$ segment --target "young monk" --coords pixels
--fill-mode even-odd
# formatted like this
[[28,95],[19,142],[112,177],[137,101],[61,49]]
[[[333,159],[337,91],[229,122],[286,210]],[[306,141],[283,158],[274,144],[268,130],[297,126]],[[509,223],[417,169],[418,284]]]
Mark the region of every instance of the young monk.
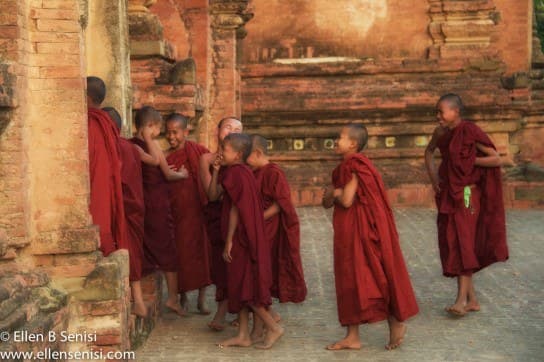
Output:
[[[263,343],[256,346],[257,348],[268,349],[283,335],[284,330],[273,318],[265,308],[271,304],[270,288],[271,282],[270,249],[264,235],[264,219],[262,202],[252,171],[244,164],[251,150],[251,141],[249,136],[241,134],[230,134],[224,139],[222,155],[218,155],[215,163],[209,192],[210,200],[216,200],[223,194],[221,222],[221,230],[225,243],[223,257],[227,264],[228,309],[230,313],[238,313],[239,327],[238,335],[219,344],[220,347],[253,345],[249,333],[249,309],[264,322],[267,332]],[[221,176],[221,186],[218,183],[220,164],[226,166]]]
[[[444,276],[457,278],[458,286],[457,297],[453,305],[446,307],[446,311],[453,316],[463,316],[468,312],[481,310],[475,292],[472,274],[493,263],[507,260],[509,255],[506,239],[505,216],[502,193],[500,165],[501,159],[489,137],[474,123],[462,119],[463,103],[457,94],[448,94],[441,97],[437,104],[437,118],[439,123],[425,151],[425,162],[436,197],[438,212],[437,223],[440,255]],[[442,161],[437,173],[434,166],[433,155],[436,147],[440,150]]]
[[106,85],[99,77],[87,77],[88,128],[88,137],[90,176],[90,211],[94,224],[99,225],[100,249],[105,256],[120,248],[127,248],[125,220],[121,179],[121,162],[119,146],[119,131],[107,113],[101,110],[100,106],[106,95]]
[[[272,285],[271,290],[272,297],[279,299],[280,303],[292,302],[299,303],[304,301],[307,293],[300,253],[300,226],[297,214],[291,200],[291,192],[284,173],[278,165],[270,162],[267,149],[267,140],[259,135],[251,135],[252,149],[246,163],[252,168],[257,182],[257,186],[263,199],[264,206],[265,234],[268,244],[271,248]],[[256,319],[252,339],[258,340],[262,331],[258,324],[260,320]],[[276,321],[280,321],[280,316],[270,307],[269,312],[274,316]]]
[[[168,299],[165,303],[166,307],[180,315],[185,314],[178,302],[178,281],[177,272],[178,268],[172,216],[170,207],[168,181],[174,181],[189,177],[184,167],[179,172],[169,169],[164,156],[158,145],[152,139],[160,134],[162,119],[159,113],[151,107],[146,106],[137,111],[135,118],[135,123],[137,130],[136,136],[132,138],[131,142],[138,146],[142,162],[142,172],[145,210],[144,229],[144,275],[158,269],[165,273],[168,291]],[[150,127],[150,131],[145,130]]]
[[[221,199],[211,200],[209,193],[213,170],[213,165],[217,157],[218,153],[203,154],[200,159],[200,175],[202,186],[208,196],[208,201],[204,209],[206,221],[206,227],[207,233],[211,246],[211,278],[216,287],[216,294],[217,310],[211,322],[208,324],[209,328],[215,331],[221,331],[224,329],[225,317],[228,309],[227,294],[227,271],[226,264],[222,256],[224,248],[224,240],[221,235]],[[218,122],[217,135],[217,141],[218,147],[226,136],[232,133],[242,133],[242,123],[234,117],[226,117]]]
[[[123,201],[127,231],[126,235],[127,239],[129,255],[129,277],[134,305],[131,312],[136,315],[145,318],[147,315],[147,309],[144,302],[141,287],[143,250],[144,228],[144,215],[145,211],[144,206],[142,177],[141,164],[141,158],[139,153],[135,146],[129,141],[119,136],[119,147],[122,164],[121,171],[121,177],[123,197]],[[103,110],[107,112],[120,130],[122,126],[122,121],[121,117],[115,108],[109,107],[104,107]],[[152,129],[147,127],[146,131],[150,131]]]
[[392,349],[399,347],[403,341],[407,326],[402,322],[418,313],[418,308],[402,253],[392,211],[387,200],[385,188],[380,175],[368,158],[361,153],[367,142],[368,137],[366,129],[363,125],[351,124],[343,128],[336,143],[336,153],[343,155],[343,161],[333,172],[333,185],[326,189],[323,199],[323,207],[328,208],[334,206],[333,222],[334,236],[334,267],[338,314],[341,325],[347,326],[347,334],[345,338],[328,346],[328,350],[360,349],[359,325],[363,323],[372,323],[387,319],[391,337],[385,348]]
[[206,195],[202,187],[199,176],[199,158],[210,151],[205,147],[186,139],[189,133],[188,124],[188,118],[178,113],[172,113],[166,119],[166,138],[171,147],[166,151],[166,162],[176,170],[183,168],[189,171],[189,177],[178,181],[169,183],[172,212],[174,220],[178,259],[178,289],[181,296],[180,301],[184,310],[186,309],[186,291],[199,290],[197,306],[200,313],[206,315],[210,313],[205,304],[206,287],[211,284],[210,273],[210,251],[209,241],[206,234],[204,214],[203,208],[207,201]]

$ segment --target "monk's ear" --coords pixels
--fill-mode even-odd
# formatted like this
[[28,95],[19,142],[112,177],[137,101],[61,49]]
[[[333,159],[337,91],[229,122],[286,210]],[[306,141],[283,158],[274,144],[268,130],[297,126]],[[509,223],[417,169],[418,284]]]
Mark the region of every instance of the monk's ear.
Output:
[[188,127],[184,129],[183,132],[184,136],[187,137],[188,137],[188,136],[190,132],[190,131],[189,127]]

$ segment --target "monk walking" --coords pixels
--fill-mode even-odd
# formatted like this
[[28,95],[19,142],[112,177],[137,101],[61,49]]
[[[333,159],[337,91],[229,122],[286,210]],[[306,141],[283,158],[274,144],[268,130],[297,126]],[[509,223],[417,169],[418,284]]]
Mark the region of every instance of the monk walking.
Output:
[[[265,235],[267,242],[271,249],[271,257],[272,279],[271,295],[282,303],[290,302],[295,303],[300,303],[304,301],[307,293],[300,252],[300,226],[298,216],[291,200],[291,192],[285,175],[279,166],[274,163],[270,162],[267,149],[267,140],[259,135],[251,135],[252,149],[247,161],[248,165],[252,168],[256,179],[258,189],[263,199],[264,207]],[[257,325],[260,321],[256,318],[252,340],[261,340],[263,331],[261,326]],[[274,317],[277,322],[282,318],[270,307],[269,311]]]
[[[270,287],[271,283],[270,248],[264,235],[264,217],[262,201],[251,169],[244,164],[251,150],[251,141],[249,136],[241,134],[231,134],[224,138],[222,154],[217,157],[210,187],[210,200],[217,199],[222,193],[223,201],[221,219],[221,232],[225,242],[223,257],[227,264],[228,309],[230,313],[238,313],[239,325],[238,335],[221,343],[219,347],[238,346],[248,347],[253,343],[249,334],[249,313],[250,309],[263,321],[267,329],[266,337],[262,343],[257,345],[257,348],[268,349],[283,335],[284,330],[273,318],[266,309],[271,303]],[[220,163],[226,166],[219,180]]]
[[[215,331],[221,331],[224,329],[225,317],[228,309],[227,282],[227,269],[226,264],[222,256],[224,249],[224,240],[221,234],[221,198],[212,200],[209,193],[213,170],[213,165],[217,157],[220,152],[203,154],[200,159],[200,175],[202,186],[207,195],[208,201],[205,207],[206,228],[208,237],[211,245],[211,278],[213,283],[216,287],[216,294],[217,310],[211,322],[208,324],[209,328]],[[224,138],[231,133],[242,133],[242,123],[234,117],[227,117],[218,122],[217,135],[218,152],[221,144]]]
[[[501,159],[492,142],[486,134],[472,122],[462,119],[463,103],[457,94],[448,94],[441,97],[437,104],[437,118],[439,123],[425,151],[425,162],[436,197],[438,212],[437,222],[439,247],[443,273],[447,277],[456,277],[458,283],[457,298],[451,306],[446,307],[446,311],[453,316],[462,317],[468,312],[481,310],[476,296],[472,274],[491,264],[508,259],[508,249],[506,239],[505,217],[501,181]],[[440,150],[442,161],[437,173],[434,166],[433,155],[436,147]]]
[[385,189],[380,175],[368,158],[361,153],[367,142],[368,137],[366,128],[361,125],[352,124],[343,128],[336,143],[336,153],[343,155],[343,161],[333,172],[333,185],[326,189],[323,199],[323,207],[328,208],[334,206],[333,222],[334,236],[334,267],[338,314],[341,325],[347,326],[347,334],[345,338],[328,346],[328,350],[360,349],[359,325],[363,323],[373,323],[387,319],[391,336],[385,348],[392,349],[399,347],[403,341],[407,328],[403,321],[417,314],[418,308],[402,253],[392,211],[387,200]]
[[[129,141],[119,136],[119,147],[122,164],[121,171],[121,176],[127,235],[126,233],[129,255],[129,277],[134,305],[130,312],[141,317],[147,317],[147,308],[144,303],[141,286],[143,251],[144,227],[144,217],[145,211],[143,193],[141,162],[141,158],[139,153],[135,146]],[[122,121],[121,117],[115,108],[110,107],[106,107],[102,109],[107,112],[120,130],[122,126]]]
[[138,132],[131,140],[138,148],[142,161],[142,171],[145,209],[144,230],[144,263],[143,268],[144,274],[159,270],[165,273],[168,291],[168,298],[165,304],[167,308],[183,316],[184,312],[178,302],[178,278],[177,274],[178,266],[173,221],[170,207],[168,182],[188,178],[187,170],[183,168],[177,172],[169,168],[162,152],[153,139],[160,134],[162,119],[159,113],[151,107],[145,106],[136,112],[135,123]]
[[184,168],[190,173],[188,178],[169,183],[171,204],[174,223],[178,260],[178,289],[181,296],[180,301],[182,308],[186,310],[186,291],[199,290],[197,308],[202,315],[211,313],[205,306],[206,287],[211,284],[210,273],[210,246],[206,233],[204,213],[204,206],[208,200],[200,182],[199,167],[200,156],[210,152],[207,148],[185,138],[189,135],[188,118],[178,113],[172,113],[166,119],[166,138],[171,147],[166,151],[166,162],[176,170]]

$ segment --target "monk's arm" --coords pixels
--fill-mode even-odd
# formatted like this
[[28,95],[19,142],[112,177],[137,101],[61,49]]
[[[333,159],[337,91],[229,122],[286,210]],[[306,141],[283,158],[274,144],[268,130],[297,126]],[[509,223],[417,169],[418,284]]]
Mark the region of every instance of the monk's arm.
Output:
[[238,224],[239,217],[239,213],[237,207],[233,204],[230,210],[229,214],[228,229],[226,238],[225,243],[225,247],[223,256],[226,262],[232,262],[231,252],[234,233]]
[[485,146],[479,143],[476,143],[477,149],[486,155],[482,157],[476,157],[475,164],[476,166],[485,167],[501,167],[501,159],[499,154],[494,148]]
[[428,144],[425,150],[425,164],[429,178],[435,192],[439,192],[439,181],[437,172],[435,168],[434,161],[434,152],[437,147],[437,140],[439,137],[439,127],[437,127],[434,132],[431,139]]
[[154,166],[158,166],[160,161],[159,159],[154,157],[148,153],[143,150],[142,148],[137,145],[135,145],[135,147],[139,153],[140,155],[141,161],[146,164]]
[[218,177],[219,169],[214,167],[214,168],[209,186],[207,190],[207,193],[209,201],[215,201],[219,199],[223,191],[221,185],[219,185],[218,181]]
[[356,175],[352,173],[352,179],[348,182],[344,188],[335,189],[333,194],[335,201],[344,207],[347,208],[351,207],[354,201],[358,185],[358,180]]
[[266,220],[272,217],[280,212],[280,208],[277,202],[273,202],[273,204],[268,208],[264,211],[264,220]]
[[334,198],[333,194],[335,189],[331,186],[324,188],[324,192],[322,200],[322,206],[326,209],[330,208],[334,206]]
[[199,164],[199,168],[200,180],[203,188],[208,194],[209,187],[212,179],[212,175],[211,175],[209,170],[210,164],[208,160],[210,154],[205,154],[200,157]]
[[175,181],[188,178],[188,172],[183,166],[177,171],[173,170],[167,163],[166,159],[163,153],[161,151],[160,157],[160,161],[159,166],[166,179],[169,181]]

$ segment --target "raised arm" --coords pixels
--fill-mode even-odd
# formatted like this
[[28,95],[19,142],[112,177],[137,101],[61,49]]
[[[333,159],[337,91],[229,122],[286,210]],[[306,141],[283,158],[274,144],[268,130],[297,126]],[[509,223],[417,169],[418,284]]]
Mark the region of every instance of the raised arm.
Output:
[[344,188],[338,188],[334,190],[333,195],[335,202],[341,205],[346,208],[351,207],[354,201],[358,185],[358,180],[356,175],[352,172],[352,179],[346,184]]
[[221,185],[219,185],[218,178],[219,170],[221,166],[220,162],[222,158],[220,154],[218,154],[213,164],[213,170],[210,183],[207,189],[207,194],[209,201],[214,201],[218,200],[223,192]]
[[439,179],[438,174],[435,167],[434,160],[434,152],[437,147],[437,140],[443,135],[444,131],[441,127],[436,127],[430,140],[425,150],[425,164],[430,181],[435,192],[437,193],[440,191],[439,186]]
[[479,143],[476,143],[478,150],[482,152],[485,156],[480,157],[476,157],[475,164],[476,166],[485,167],[500,167],[502,163],[499,153],[495,149],[491,147],[485,146]]

